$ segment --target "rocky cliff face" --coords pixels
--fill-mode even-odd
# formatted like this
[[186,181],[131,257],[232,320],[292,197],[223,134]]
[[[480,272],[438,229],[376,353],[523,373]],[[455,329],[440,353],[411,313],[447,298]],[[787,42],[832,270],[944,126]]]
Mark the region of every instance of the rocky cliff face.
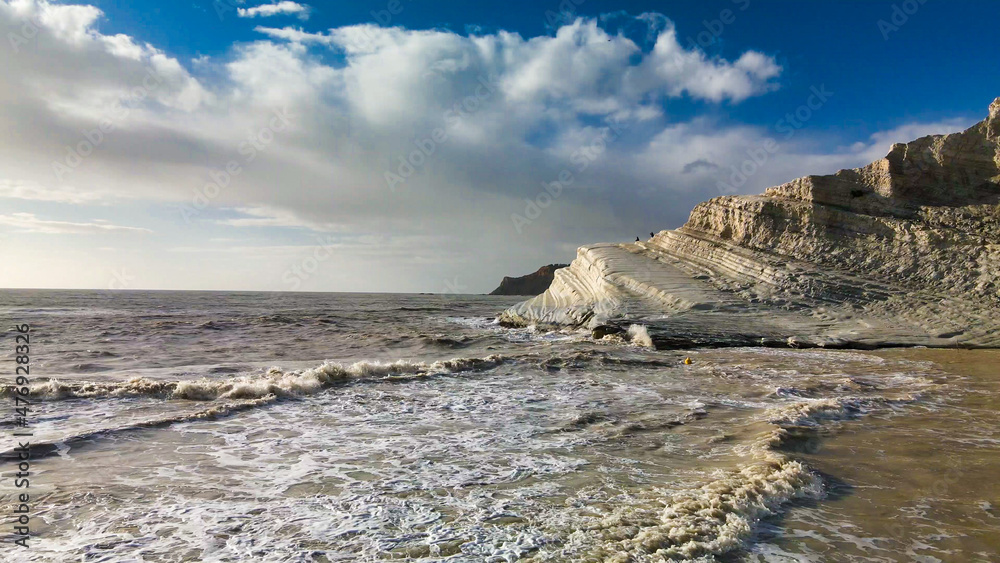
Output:
[[569,264],[552,264],[540,268],[534,273],[519,277],[504,277],[497,289],[491,292],[490,295],[509,295],[516,296],[537,295],[543,293],[549,287],[553,280],[556,270],[567,267]]
[[543,323],[584,325],[637,323],[646,325],[657,346],[769,344],[780,345],[860,347],[903,345],[990,347],[1000,346],[1000,159],[1000,97],[991,104],[988,118],[966,131],[894,145],[886,157],[867,166],[826,176],[808,176],[767,190],[762,196],[721,196],[696,206],[683,228],[661,232],[645,243],[583,246],[569,268],[559,271],[546,293],[503,312],[500,320],[515,324]]

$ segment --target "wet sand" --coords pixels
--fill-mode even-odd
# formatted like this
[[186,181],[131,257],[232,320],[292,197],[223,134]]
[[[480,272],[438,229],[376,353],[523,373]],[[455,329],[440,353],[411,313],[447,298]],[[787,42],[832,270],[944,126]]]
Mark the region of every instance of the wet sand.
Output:
[[874,353],[889,360],[931,361],[944,372],[937,378],[941,387],[921,402],[908,406],[906,416],[882,416],[876,414],[841,425],[816,443],[806,445],[797,456],[824,475],[828,490],[826,499],[817,503],[801,503],[789,509],[783,518],[764,527],[748,561],[851,561],[990,562],[1000,560],[1000,355],[1000,351],[944,350],[919,349],[915,350],[888,350]]

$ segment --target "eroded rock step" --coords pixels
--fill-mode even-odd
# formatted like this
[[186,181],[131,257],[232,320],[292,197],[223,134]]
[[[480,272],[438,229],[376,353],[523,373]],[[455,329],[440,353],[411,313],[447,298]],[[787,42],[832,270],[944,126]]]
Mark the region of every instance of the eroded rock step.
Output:
[[574,263],[558,273],[546,293],[504,311],[500,320],[514,324],[550,323],[582,326],[644,324],[656,345],[667,347],[765,345],[852,347],[909,346],[1000,347],[1000,131],[1000,97],[990,106],[988,119],[960,133],[925,137],[909,143],[893,145],[886,157],[864,167],[825,176],[807,176],[773,188],[758,196],[722,196],[697,205],[683,228],[661,232],[645,243],[582,246]]

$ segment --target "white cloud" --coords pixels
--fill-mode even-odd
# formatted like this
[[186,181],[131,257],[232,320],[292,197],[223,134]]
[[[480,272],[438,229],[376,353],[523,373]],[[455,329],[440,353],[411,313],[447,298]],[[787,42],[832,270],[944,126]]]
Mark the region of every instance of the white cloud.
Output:
[[96,38],[97,34],[93,31],[93,25],[102,14],[101,10],[94,6],[88,5],[67,5],[51,3],[43,1],[20,0],[22,1],[5,2],[2,8],[11,12],[19,19],[35,22],[52,33],[56,38],[74,45],[79,45]]
[[28,185],[14,180],[0,180],[0,198],[79,204],[98,202],[105,198],[107,194],[97,191],[84,191],[68,186],[53,188],[37,185]]
[[238,213],[244,216],[230,219],[219,220],[217,224],[236,227],[282,227],[301,228],[316,231],[329,231],[336,230],[334,225],[302,220],[299,216],[292,212],[285,210],[262,207],[248,207],[233,209]]
[[[295,28],[255,28],[271,38],[302,44],[321,44],[340,50],[349,58],[344,72],[348,88],[355,86],[363,96],[375,96],[372,106],[383,103],[388,90],[401,96],[429,89],[437,82],[457,83],[482,74],[499,76],[507,103],[569,104],[581,113],[605,114],[627,107],[636,107],[640,99],[652,97],[669,98],[684,95],[712,101],[738,101],[775,89],[774,80],[782,70],[771,56],[749,50],[734,62],[707,57],[699,50],[685,50],[677,41],[672,22],[660,31],[653,50],[645,53],[627,37],[609,35],[593,20],[580,19],[559,29],[554,37],[541,36],[529,39],[503,31],[490,35],[465,37],[446,31],[420,31],[364,25],[332,29],[325,33],[311,33]],[[376,89],[375,76],[381,82]]]
[[184,246],[167,248],[168,252],[191,254],[235,254],[243,256],[253,256],[262,257],[273,256],[286,257],[295,256],[309,251],[315,248],[315,245],[264,245],[258,246],[236,245],[234,246]]
[[[624,237],[680,224],[694,203],[717,194],[718,174],[768,134],[760,129],[705,120],[671,121],[671,104],[692,99],[710,108],[738,103],[774,90],[783,70],[770,55],[750,50],[726,59],[681,47],[673,23],[663,16],[641,15],[635,25],[648,25],[649,43],[609,34],[595,20],[579,19],[546,36],[526,37],[504,31],[468,36],[446,31],[356,25],[321,31],[259,26],[260,40],[236,44],[225,56],[201,57],[189,66],[154,47],[124,35],[102,35],[95,25],[102,13],[95,8],[25,0],[0,2],[0,28],[16,30],[35,20],[40,31],[0,59],[0,123],[7,134],[0,140],[1,193],[5,225],[62,232],[103,232],[115,225],[44,221],[22,210],[55,217],[60,205],[127,201],[147,204],[162,222],[175,221],[174,247],[195,247],[190,240],[261,235],[314,236],[316,230],[374,239],[338,256],[335,286],[322,285],[327,278],[315,276],[313,289],[364,289],[373,275],[380,279],[378,289],[436,290],[459,273],[469,288],[488,289],[501,275],[572,257],[565,250],[579,244]],[[858,147],[813,151],[791,144],[742,190],[751,191],[834,166],[862,164],[887,137],[874,137]],[[574,173],[574,182],[521,234],[510,220],[565,169]],[[243,288],[246,281],[210,261],[198,265],[215,288],[228,279]],[[605,143],[608,119],[619,122],[623,135]],[[406,181],[389,190],[386,172],[407,173]],[[52,163],[76,162],[68,173],[56,176]],[[180,259],[164,271],[184,271],[189,265]],[[718,165],[709,166],[684,167],[700,159]],[[125,214],[114,222],[141,225]],[[581,170],[579,155],[592,154]],[[440,131],[446,140],[430,141]]]
[[0,215],[0,224],[24,233],[55,234],[89,234],[118,232],[139,233],[152,233],[149,229],[115,225],[104,221],[97,221],[89,223],[44,220],[37,218],[33,213],[14,213],[7,215]]
[[299,28],[286,27],[282,28],[273,28],[262,26],[256,26],[255,31],[276,39],[301,43],[311,43],[327,45],[332,45],[334,41],[332,36],[321,33],[316,33],[306,32]]
[[[872,134],[868,140],[843,147],[828,147],[812,138],[785,139],[764,128],[744,126],[719,129],[706,120],[696,120],[667,127],[653,138],[643,151],[636,154],[633,167],[650,182],[673,183],[689,193],[691,204],[720,195],[730,195],[732,186],[740,193],[761,193],[764,189],[807,175],[830,174],[842,169],[861,167],[886,156],[894,143],[907,142],[926,135],[948,133],[963,130],[975,123],[968,119],[954,119],[937,122],[907,124],[893,129]],[[767,140],[775,140],[778,150],[768,155],[765,163],[747,168],[755,171],[737,186],[733,181],[734,173],[752,158],[747,150],[761,151]]]
[[250,8],[237,8],[238,17],[251,18],[259,16],[263,17],[267,17],[279,15],[296,15],[299,19],[308,20],[311,11],[309,6],[288,0],[284,0],[279,2],[270,4],[266,4]]

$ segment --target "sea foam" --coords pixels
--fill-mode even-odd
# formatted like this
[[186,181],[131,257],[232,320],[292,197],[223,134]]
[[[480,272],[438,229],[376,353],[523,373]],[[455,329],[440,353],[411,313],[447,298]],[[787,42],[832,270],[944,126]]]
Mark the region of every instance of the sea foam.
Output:
[[[280,397],[310,395],[336,383],[356,379],[417,376],[489,369],[503,363],[504,359],[501,355],[491,355],[484,358],[456,358],[428,363],[400,360],[392,362],[360,361],[350,364],[327,362],[315,368],[299,371],[284,371],[274,367],[264,373],[221,379],[202,379],[175,381],[157,381],[144,378],[134,378],[126,381],[104,382],[50,380],[30,387],[30,395],[38,400],[48,401],[85,398],[155,397],[172,400],[210,401],[224,399],[252,399],[272,395]],[[14,391],[13,386],[4,386],[0,395],[9,397]]]

